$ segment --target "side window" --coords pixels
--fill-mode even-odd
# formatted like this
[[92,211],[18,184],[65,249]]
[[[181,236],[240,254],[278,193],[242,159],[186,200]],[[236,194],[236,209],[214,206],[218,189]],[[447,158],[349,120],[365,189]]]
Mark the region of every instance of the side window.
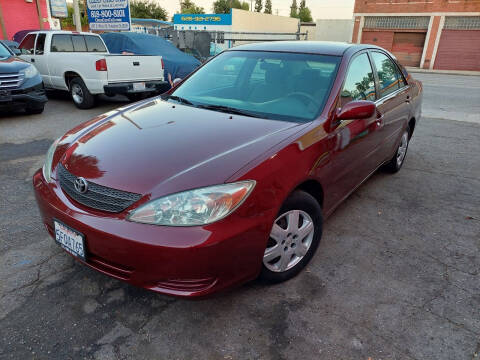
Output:
[[46,34],[39,34],[36,40],[35,55],[43,55],[44,53],[44,48],[45,44]]
[[354,58],[352,62],[350,63],[341,95],[341,108],[350,101],[359,100],[366,100],[375,101],[376,99],[375,85],[372,68],[367,54],[365,53]]
[[75,52],[86,52],[87,50],[87,48],[84,37],[83,35],[73,35],[72,38],[73,47]]
[[73,52],[73,45],[71,37],[71,35],[65,34],[58,34],[52,36],[51,52]]
[[371,52],[372,59],[376,69],[379,79],[380,97],[383,97],[399,89],[400,88],[399,81],[398,76],[399,78],[398,70],[396,66],[391,59],[384,54],[379,52]]
[[101,39],[97,36],[86,35],[85,38],[88,53],[89,52],[107,52],[107,50]]
[[19,46],[19,48],[24,55],[33,55],[34,51],[34,49],[36,34],[29,34],[24,38]]

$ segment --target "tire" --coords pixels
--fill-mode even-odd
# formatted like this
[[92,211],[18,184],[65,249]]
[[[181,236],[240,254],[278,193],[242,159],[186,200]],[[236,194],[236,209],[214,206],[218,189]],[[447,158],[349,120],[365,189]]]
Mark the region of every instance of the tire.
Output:
[[383,167],[384,170],[391,173],[395,173],[399,171],[404,163],[408,148],[410,138],[409,133],[410,135],[410,130],[408,125],[402,134],[399,146],[397,148],[393,156]]
[[[306,192],[297,190],[290,195],[281,208],[272,228],[271,232],[262,261],[262,269],[260,275],[260,279],[269,283],[276,283],[285,281],[295,276],[306,266],[313,256],[321,240],[323,225],[322,210],[315,198]],[[299,222],[289,230],[289,224],[295,223],[295,218]]]
[[43,113],[44,109],[44,104],[42,104],[41,107],[27,107],[25,110],[27,114],[39,114]]
[[85,85],[82,79],[78,77],[74,77],[70,82],[69,87],[70,94],[73,101],[76,106],[81,109],[87,109],[92,108],[95,104],[95,97],[89,91]]

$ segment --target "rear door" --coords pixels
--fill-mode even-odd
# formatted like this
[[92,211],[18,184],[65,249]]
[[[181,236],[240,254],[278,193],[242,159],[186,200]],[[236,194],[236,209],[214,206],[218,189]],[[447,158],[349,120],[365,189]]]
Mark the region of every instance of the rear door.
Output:
[[106,56],[108,80],[109,83],[142,81],[155,80],[164,80],[164,69],[163,71],[161,56],[149,56],[127,55],[108,55]]
[[370,52],[371,59],[374,66],[379,99],[376,102],[377,109],[383,120],[383,126],[381,130],[380,158],[379,163],[387,160],[392,154],[401,136],[401,132],[408,122],[411,111],[410,104],[409,88],[407,83],[400,70],[393,60],[385,53],[375,50]]

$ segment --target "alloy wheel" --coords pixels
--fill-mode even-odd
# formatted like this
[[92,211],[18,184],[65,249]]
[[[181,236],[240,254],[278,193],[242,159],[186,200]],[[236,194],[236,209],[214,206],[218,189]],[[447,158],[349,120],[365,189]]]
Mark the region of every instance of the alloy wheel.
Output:
[[401,166],[405,158],[408,146],[408,133],[409,132],[405,131],[402,136],[400,144],[398,148],[396,158],[398,168],[399,167]]
[[303,259],[311,246],[314,235],[314,224],[312,219],[309,214],[301,210],[291,210],[280,215],[275,221],[271,231],[269,241],[263,257],[263,263],[266,268],[274,272],[283,272],[291,269]]
[[83,103],[84,95],[83,96],[83,91],[80,85],[78,84],[73,84],[71,89],[72,97],[75,102],[75,103],[79,104]]

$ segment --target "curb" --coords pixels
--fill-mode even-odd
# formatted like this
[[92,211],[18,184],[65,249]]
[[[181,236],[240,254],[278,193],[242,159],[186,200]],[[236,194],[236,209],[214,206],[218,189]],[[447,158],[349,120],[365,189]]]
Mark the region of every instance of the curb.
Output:
[[480,71],[473,71],[451,70],[439,70],[425,69],[413,67],[404,67],[406,68],[408,72],[415,73],[425,73],[438,74],[457,75],[476,76],[480,76]]

